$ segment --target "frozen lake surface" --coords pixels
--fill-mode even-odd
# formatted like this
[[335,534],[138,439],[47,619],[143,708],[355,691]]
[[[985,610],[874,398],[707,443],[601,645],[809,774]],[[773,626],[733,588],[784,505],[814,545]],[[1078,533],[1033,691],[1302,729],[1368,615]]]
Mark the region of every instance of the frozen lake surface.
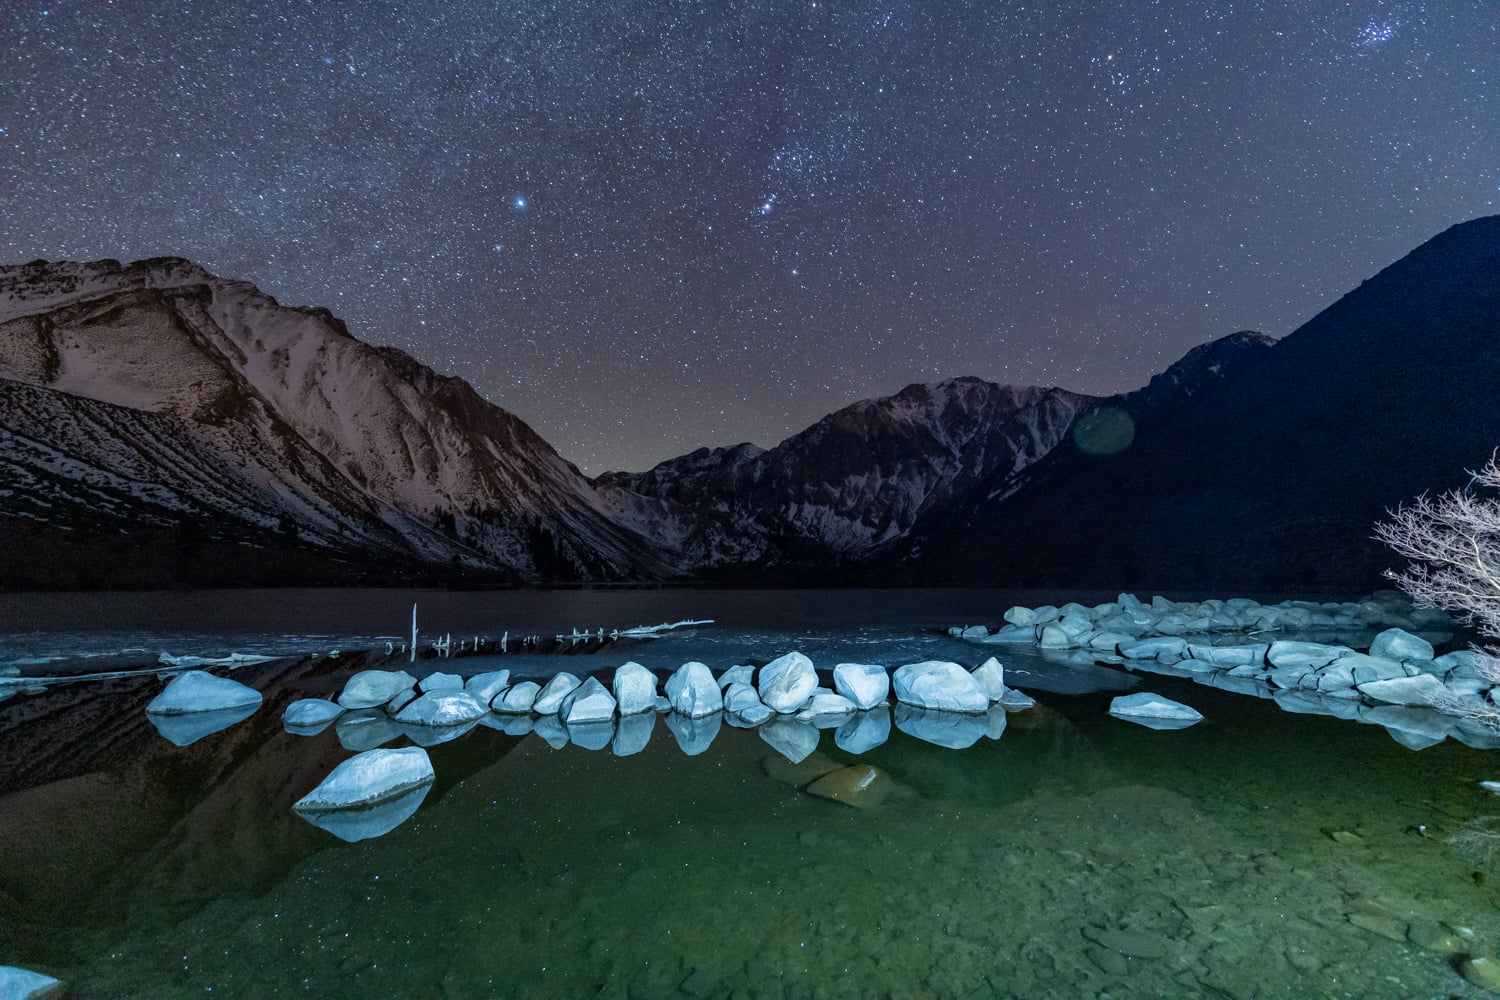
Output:
[[[1378,727],[1303,713],[1180,678],[1047,661],[1030,648],[970,646],[934,629],[998,621],[1009,604],[1113,597],[980,591],[862,592],[592,591],[489,593],[322,591],[152,595],[11,595],[3,598],[5,659],[76,666],[81,648],[97,657],[347,650],[397,636],[417,599],[425,633],[500,635],[714,617],[718,624],[598,654],[418,662],[416,670],[592,671],[632,659],[663,670],[697,658],[717,669],[799,648],[823,670],[844,659],[895,665],[934,657],[974,665],[993,652],[1039,704],[964,751],[938,747],[892,725],[889,741],[855,756],[828,729],[810,763],[791,765],[756,731],[722,725],[703,749],[661,718],[632,756],[482,725],[428,749],[437,778],[412,816],[383,835],[350,844],[294,815],[290,806],[350,754],[336,726],[310,737],[283,732],[278,717],[293,699],[335,695],[356,665],[348,654],[243,667],[232,676],[265,692],[265,704],[246,720],[180,748],[162,737],[143,714],[161,684],[153,677],[67,684],[0,703],[0,963],[59,975],[77,996],[742,997],[1484,997],[1455,971],[1462,958],[1500,948],[1500,894],[1482,856],[1448,841],[1500,807],[1477,782],[1500,777],[1494,754],[1449,740],[1414,753]],[[1157,732],[1106,715],[1111,696],[1146,689],[1195,706],[1207,720],[1187,730]],[[881,769],[891,792],[868,809],[853,808],[804,790],[815,769],[860,763]]]

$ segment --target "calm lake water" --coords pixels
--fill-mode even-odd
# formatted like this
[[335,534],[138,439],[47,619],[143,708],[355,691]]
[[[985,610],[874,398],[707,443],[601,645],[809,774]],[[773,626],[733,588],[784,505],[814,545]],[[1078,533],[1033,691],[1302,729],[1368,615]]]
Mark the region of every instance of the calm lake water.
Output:
[[[817,754],[835,763],[869,762],[888,774],[892,794],[869,810],[819,798],[758,731],[721,726],[706,749],[661,718],[633,756],[480,726],[428,750],[438,778],[413,816],[382,836],[349,844],[296,816],[289,807],[349,755],[336,726],[310,737],[282,732],[279,714],[295,698],[336,694],[359,659],[348,653],[243,667],[233,676],[266,692],[265,705],[249,719],[181,748],[161,737],[143,713],[161,683],[152,677],[59,685],[0,703],[0,961],[61,976],[76,997],[375,997],[1414,998],[1487,995],[1454,971],[1457,955],[1495,955],[1500,943],[1500,894],[1484,858],[1447,841],[1500,806],[1477,782],[1500,777],[1500,757],[1450,740],[1414,753],[1377,726],[1282,710],[1274,703],[1169,677],[1046,661],[1029,649],[972,646],[925,629],[997,621],[1006,606],[1060,598],[989,591],[869,592],[597,592],[418,594],[428,631],[498,635],[715,617],[718,625],[589,656],[496,658],[535,675],[636,661],[664,669],[697,657],[715,669],[800,648],[822,669],[846,659],[890,665],[938,657],[974,665],[993,652],[1040,704],[963,751],[936,746],[893,726],[888,742],[855,756],[825,730]],[[7,658],[76,666],[80,649],[97,657],[249,651],[318,636],[331,649],[401,632],[413,596],[400,591],[0,597]],[[1106,715],[1110,697],[1128,688],[1154,691],[1198,707],[1207,720],[1187,730],[1157,732]],[[415,671],[493,669],[497,660],[420,661]]]

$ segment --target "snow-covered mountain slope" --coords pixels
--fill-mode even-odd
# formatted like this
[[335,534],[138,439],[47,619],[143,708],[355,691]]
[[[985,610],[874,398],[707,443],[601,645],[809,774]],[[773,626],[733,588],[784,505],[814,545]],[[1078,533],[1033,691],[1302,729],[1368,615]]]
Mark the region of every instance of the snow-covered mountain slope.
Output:
[[1134,444],[1115,455],[1090,455],[1067,443],[1013,479],[988,481],[964,501],[917,525],[906,547],[877,568],[884,578],[920,583],[993,582],[1020,585],[1185,588],[1374,587],[1397,561],[1370,533],[1388,509],[1424,492],[1460,487],[1500,441],[1500,215],[1458,225],[1430,240],[1359,286],[1269,349],[1256,349],[1175,404],[1145,399],[1157,382],[1126,404],[1137,422]]
[[[972,377],[935,383],[910,385],[896,395],[853,403],[766,451],[749,444],[693,452],[642,473],[609,473],[596,480],[601,489],[616,489],[617,511],[634,510],[646,531],[652,523],[669,527],[671,543],[699,573],[824,573],[829,580],[879,547],[899,541],[923,512],[963,493],[998,470],[1017,471],[1048,452],[1066,433],[1074,416],[1092,398],[1054,388],[1000,386]],[[642,513],[642,497],[658,505]]]
[[74,527],[61,511],[91,508],[95,519],[118,515],[235,534],[262,530],[373,559],[442,563],[498,573],[502,578],[575,580],[657,578],[674,570],[644,539],[608,516],[592,484],[519,419],[485,401],[460,379],[438,375],[396,349],[372,347],[354,338],[327,310],[284,307],[246,283],[220,279],[181,259],[161,258],[123,266],[116,262],[34,264],[0,268],[0,472],[0,512],[10,533],[67,532]]

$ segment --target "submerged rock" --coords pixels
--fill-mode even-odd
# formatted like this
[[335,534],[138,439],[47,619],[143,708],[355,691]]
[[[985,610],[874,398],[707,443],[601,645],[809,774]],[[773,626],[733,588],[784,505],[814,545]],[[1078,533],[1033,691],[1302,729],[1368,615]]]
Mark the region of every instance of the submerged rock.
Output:
[[341,763],[317,786],[294,804],[293,809],[300,813],[371,806],[396,797],[435,780],[435,774],[426,751],[417,747],[381,749],[363,752]]
[[989,708],[990,700],[972,675],[958,664],[944,661],[925,661],[898,667],[891,680],[897,701],[910,706],[941,711],[983,713]]
[[536,682],[524,681],[506,688],[493,699],[492,706],[493,710],[500,713],[530,713],[541,688]]
[[411,702],[394,716],[396,722],[411,726],[454,726],[473,722],[487,714],[489,710],[488,705],[466,691],[448,688],[425,693]]
[[404,671],[366,670],[357,673],[351,677],[337,701],[345,709],[373,708],[385,705],[398,695],[415,687],[416,682],[412,675]]
[[873,808],[887,799],[893,790],[895,784],[887,773],[872,765],[858,764],[834,770],[818,778],[808,785],[806,791],[810,794],[861,809]]
[[802,789],[819,778],[838,769],[841,765],[819,752],[813,752],[801,760],[792,762],[780,757],[766,757],[761,759],[761,765],[768,777],[780,783]]
[[187,671],[174,678],[148,705],[146,710],[149,715],[175,715],[258,707],[263,700],[260,692],[239,682],[202,671]]
[[816,672],[811,661],[806,656],[794,651],[777,658],[761,668],[758,680],[758,692],[763,703],[778,714],[791,714],[800,710],[818,687]]
[[569,672],[560,672],[552,677],[539,691],[531,708],[537,715],[550,715],[558,712],[565,698],[580,685],[581,680]]
[[63,985],[60,981],[52,977],[18,967],[0,966],[0,1000],[38,1000],[57,995]]
[[701,718],[720,712],[723,707],[723,696],[709,668],[701,662],[693,661],[681,665],[668,679],[665,685],[665,691],[673,711],[690,718]]
[[845,697],[859,710],[869,709],[885,703],[889,697],[890,683],[889,672],[881,665],[853,663],[839,663],[833,669],[834,690]]
[[630,660],[616,669],[611,686],[619,714],[625,716],[655,712],[657,685],[655,674],[640,664]]

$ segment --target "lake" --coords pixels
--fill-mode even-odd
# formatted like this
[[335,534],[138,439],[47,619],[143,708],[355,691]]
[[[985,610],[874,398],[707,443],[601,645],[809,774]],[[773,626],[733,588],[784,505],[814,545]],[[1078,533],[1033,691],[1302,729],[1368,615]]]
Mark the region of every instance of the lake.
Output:
[[[152,676],[56,685],[0,702],[0,962],[59,975],[76,997],[1019,997],[1484,997],[1455,970],[1462,956],[1494,956],[1500,943],[1500,898],[1479,837],[1467,850],[1449,840],[1500,809],[1478,782],[1500,777],[1493,753],[1449,739],[1416,753],[1379,727],[1308,713],[1179,678],[1050,660],[1029,647],[977,647],[946,636],[947,626],[996,622],[1009,604],[1113,597],[981,591],[643,591],[465,592],[345,591],[0,596],[1,659],[35,674],[179,654],[319,653],[239,668],[232,676],[265,692],[265,704],[247,720],[181,747],[161,737],[143,711],[162,683]],[[293,814],[290,806],[351,753],[337,726],[308,737],[282,731],[279,714],[295,698],[333,696],[362,661],[351,649],[401,640],[415,599],[425,635],[552,633],[712,617],[717,624],[586,654],[417,661],[412,673],[510,667],[526,677],[615,666],[629,658],[663,671],[694,658],[718,669],[799,649],[825,669],[842,660],[888,664],[947,658],[972,666],[994,653],[1038,707],[1005,715],[1003,732],[957,751],[916,738],[897,719],[886,742],[854,755],[827,729],[814,756],[794,765],[756,730],[719,725],[710,742],[669,718],[653,719],[642,750],[623,757],[546,731],[514,735],[484,724],[428,749],[437,778],[412,816],[383,835],[349,843]],[[1152,690],[1196,707],[1207,719],[1189,729],[1159,732],[1107,715],[1110,698],[1125,690]],[[859,809],[808,792],[813,771],[857,762],[884,772],[885,799]]]

